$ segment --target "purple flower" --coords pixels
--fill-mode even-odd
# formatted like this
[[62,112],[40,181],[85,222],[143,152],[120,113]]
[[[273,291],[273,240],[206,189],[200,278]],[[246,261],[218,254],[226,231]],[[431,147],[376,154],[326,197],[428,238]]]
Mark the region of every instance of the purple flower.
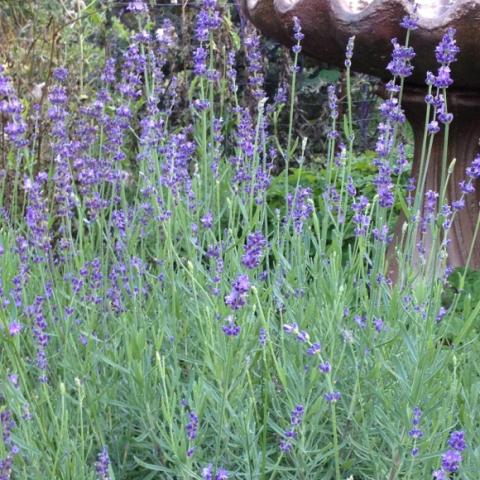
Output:
[[283,328],[284,332],[288,334],[292,333],[296,335],[299,333],[299,328],[297,323],[292,323],[294,324],[284,324]]
[[463,431],[455,431],[451,433],[448,443],[450,447],[457,451],[461,451],[465,450],[466,446],[466,445],[464,437],[465,435]]
[[301,43],[304,38],[304,34],[302,33],[300,21],[299,21],[298,17],[294,16],[293,19],[294,24],[293,29],[294,34],[293,36],[296,43],[292,48],[292,51],[296,54],[300,53],[301,51]]
[[330,403],[334,403],[341,399],[341,393],[337,391],[333,391],[335,392],[329,392],[324,395],[325,400]]
[[312,192],[310,188],[305,188],[299,187],[295,194],[288,193],[287,200],[291,218],[293,222],[296,233],[300,234],[302,232],[305,221],[310,217],[314,210],[312,198]]
[[438,68],[438,73],[433,82],[433,85],[438,88],[448,88],[453,83],[453,79],[451,77],[451,69],[447,66],[442,66]]
[[442,306],[439,309],[438,313],[436,317],[436,321],[437,323],[441,322],[444,317],[448,312],[446,308]]
[[433,478],[435,478],[437,480],[448,480],[449,477],[447,473],[442,469],[441,469],[433,472]]
[[443,65],[448,65],[451,63],[456,61],[456,57],[459,52],[459,49],[456,43],[455,37],[456,31],[454,28],[449,28],[439,44],[436,48],[435,51],[437,62]]
[[287,453],[292,449],[292,444],[287,440],[282,439],[280,442],[280,448],[282,452]]
[[259,336],[258,339],[260,346],[264,347],[266,345],[267,341],[267,333],[265,329],[263,328],[261,328],[259,332]]
[[233,315],[231,315],[226,318],[226,324],[222,326],[222,329],[226,336],[233,337],[235,337],[239,335],[241,330],[241,327],[236,324]]
[[200,46],[194,51],[193,56],[194,65],[193,70],[194,74],[198,76],[204,76],[207,71],[207,52],[204,47]]
[[462,180],[459,184],[460,190],[465,194],[473,193],[475,190],[475,188],[471,182],[467,182],[464,180]]
[[11,432],[15,428],[16,424],[14,418],[13,420],[12,415],[9,410],[5,410],[0,413],[0,421],[2,428],[2,436],[4,444],[9,447],[12,446]]
[[202,469],[202,474],[201,472],[202,478],[204,480],[211,480],[213,479],[213,475],[212,470],[213,466],[210,464],[208,465]]
[[330,116],[332,120],[336,120],[338,117],[338,98],[336,94],[336,89],[334,85],[330,85],[327,87],[328,97],[328,102],[330,114]]
[[353,52],[354,46],[355,36],[353,36],[349,38],[346,49],[345,58],[345,67],[350,68],[351,66],[351,60],[353,56]]
[[323,373],[330,373],[331,369],[331,364],[327,361],[320,364],[319,363],[318,369]]
[[462,460],[462,456],[458,451],[454,450],[449,450],[442,455],[442,468],[448,472],[453,473],[457,472],[460,464]]
[[304,413],[304,409],[303,405],[299,404],[294,407],[294,408],[291,413],[291,425],[293,426],[297,426],[301,424],[302,422],[303,417]]
[[417,439],[421,438],[423,435],[423,431],[417,428],[413,428],[415,429],[411,429],[408,433],[409,436],[416,440]]
[[468,177],[472,179],[476,179],[480,177],[480,155],[477,155],[472,162],[470,166],[466,168],[466,174]]
[[242,264],[246,267],[250,269],[257,268],[260,264],[263,253],[267,245],[267,241],[261,232],[256,232],[248,235],[247,240],[244,251],[246,251],[242,257]]
[[411,30],[412,31],[417,29],[418,27],[418,19],[417,6],[415,3],[414,8],[414,9],[411,15],[405,15],[400,23],[401,27],[407,30]]
[[428,124],[427,131],[428,129],[428,133],[432,134],[432,135],[437,133],[440,131],[440,127],[438,121],[434,120],[433,120]]
[[256,30],[253,30],[246,35],[244,42],[246,57],[246,64],[248,75],[248,83],[252,96],[258,101],[266,96],[264,88],[263,57],[260,50],[260,36]]
[[137,14],[138,13],[148,13],[148,7],[144,1],[142,0],[131,0],[126,8],[127,11]]
[[307,331],[299,331],[297,335],[297,340],[302,343],[305,343],[309,342],[310,337]]
[[218,468],[215,478],[215,480],[228,480],[229,478],[228,472],[225,469],[221,468],[219,470]]
[[210,33],[211,32],[219,28],[221,24],[221,19],[220,14],[217,8],[217,0],[204,0],[202,8],[197,15],[195,30],[195,36],[196,40],[202,43],[208,41]]
[[19,323],[14,321],[9,324],[9,333],[12,337],[17,335],[20,333],[23,328],[23,326]]
[[280,449],[286,453],[290,451],[292,447],[292,442],[297,436],[297,430],[303,421],[304,411],[305,413],[304,406],[298,403],[291,412],[290,421],[290,428],[284,431],[283,436],[280,442]]
[[365,328],[367,324],[367,322],[365,316],[356,314],[354,317],[354,320],[357,325],[361,328]]
[[213,220],[213,215],[211,212],[207,212],[200,220],[201,224],[202,224],[203,228],[208,229],[212,228],[214,219]]
[[197,415],[194,411],[190,411],[188,415],[189,421],[185,428],[187,433],[187,438],[191,441],[195,440],[197,435],[198,427],[198,420],[199,420]]
[[98,453],[97,460],[95,466],[96,471],[100,479],[101,480],[110,480],[109,470],[110,460],[107,447],[105,445],[99,454]]
[[403,46],[399,44],[396,38],[391,41],[394,48],[392,55],[392,59],[386,68],[393,76],[397,76],[403,78],[407,77],[411,75],[413,71],[413,67],[410,62],[416,55],[412,47]]
[[16,388],[18,388],[19,384],[19,379],[17,374],[10,374],[9,376],[8,374],[8,379],[11,384]]
[[380,318],[378,318],[374,317],[373,322],[375,329],[379,334],[383,329],[384,327],[384,321]]
[[225,304],[229,306],[233,310],[238,310],[244,306],[246,302],[246,298],[250,285],[249,279],[247,275],[241,273],[232,283],[232,289],[230,293],[225,298]]
[[313,356],[317,354],[321,351],[321,344],[319,343],[313,343],[307,350],[307,355],[312,356]]

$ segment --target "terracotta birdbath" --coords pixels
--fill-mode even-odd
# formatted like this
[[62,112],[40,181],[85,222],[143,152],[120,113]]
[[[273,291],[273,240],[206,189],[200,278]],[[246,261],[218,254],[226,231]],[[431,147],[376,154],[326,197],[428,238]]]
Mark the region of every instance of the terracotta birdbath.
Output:
[[[455,28],[457,44],[460,49],[457,61],[451,65],[454,83],[448,90],[448,109],[455,117],[449,128],[448,163],[456,159],[446,194],[449,203],[461,197],[459,182],[465,179],[465,170],[478,152],[480,133],[480,0],[419,0],[418,5],[418,29],[412,32],[410,43],[416,53],[413,75],[406,79],[403,104],[407,118],[413,128],[415,141],[414,175],[418,174],[424,128],[426,107],[425,98],[426,93],[425,78],[427,71],[437,72],[438,66],[435,56],[435,47],[450,27]],[[285,44],[292,44],[293,16],[298,18],[305,36],[302,46],[307,54],[327,64],[342,66],[344,62],[345,46],[350,36],[355,36],[355,49],[352,65],[353,70],[390,80],[390,73],[385,69],[392,52],[391,38],[404,38],[406,32],[400,25],[401,18],[412,13],[413,5],[406,0],[276,0],[242,0],[244,9],[248,17],[261,31]],[[470,249],[479,212],[480,191],[466,196],[466,207],[458,213],[451,228],[448,264],[453,267],[465,266]],[[443,131],[435,135],[428,172],[423,191],[440,191],[441,161],[443,146]],[[474,268],[480,268],[480,239],[476,239],[470,266]]]

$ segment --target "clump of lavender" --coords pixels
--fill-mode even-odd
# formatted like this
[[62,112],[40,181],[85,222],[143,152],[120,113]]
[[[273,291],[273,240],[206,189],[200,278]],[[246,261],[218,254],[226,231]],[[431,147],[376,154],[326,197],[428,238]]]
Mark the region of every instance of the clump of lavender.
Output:
[[96,471],[99,480],[110,480],[109,468],[110,464],[110,460],[107,447],[103,445],[102,449],[97,456],[97,460],[95,466]]
[[257,268],[260,264],[264,251],[267,246],[267,242],[265,238],[261,232],[255,232],[248,235],[242,258],[242,264],[249,269],[253,269]]
[[451,448],[444,453],[441,458],[441,468],[433,472],[433,478],[440,480],[446,480],[450,478],[450,474],[458,472],[461,463],[463,459],[461,453],[466,449],[465,436],[463,431],[455,431],[451,433],[448,443]]

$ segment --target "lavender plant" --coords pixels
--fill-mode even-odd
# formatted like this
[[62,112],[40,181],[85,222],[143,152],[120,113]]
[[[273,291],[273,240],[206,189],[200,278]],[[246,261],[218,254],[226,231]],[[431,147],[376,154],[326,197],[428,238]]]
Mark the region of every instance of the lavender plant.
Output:
[[[336,86],[328,87],[330,118],[327,154],[320,187],[305,161],[307,139],[294,139],[293,124],[299,59],[303,36],[298,18],[292,23],[293,55],[289,99],[283,85],[274,99],[267,98],[259,34],[232,26],[228,5],[208,0],[198,5],[188,72],[173,69],[179,49],[174,24],[162,18],[156,30],[148,2],[136,0],[125,6],[139,25],[118,63],[111,57],[98,71],[96,95],[80,105],[71,94],[67,69],[56,69],[46,105],[23,107],[5,70],[0,71],[2,139],[9,170],[0,174],[0,359],[1,479],[228,479],[375,479],[476,478],[480,465],[478,450],[478,334],[475,324],[480,304],[471,304],[458,316],[455,303],[442,305],[449,225],[465,198],[446,206],[444,192],[423,192],[421,180],[405,194],[397,177],[409,167],[399,131],[406,118],[401,107],[403,81],[414,69],[414,51],[408,42],[416,27],[415,17],[402,20],[406,38],[394,40],[387,97],[381,105],[374,163],[373,195],[367,196],[354,175],[356,153],[350,80],[354,38],[346,46],[347,109],[341,118]],[[451,83],[450,65],[459,54],[451,30],[437,47],[438,75],[427,74],[429,113],[426,120],[425,163],[432,135],[451,122],[445,90]],[[32,156],[36,140],[25,135],[24,124],[44,107],[51,159],[49,168],[16,179],[15,169]],[[408,221],[398,253],[399,279],[394,283],[387,273],[395,203],[409,193]],[[269,202],[275,164],[286,168],[280,179],[282,204],[277,208]],[[290,125],[284,136],[276,136],[276,119],[288,103]],[[237,83],[237,58],[247,56],[248,85]],[[478,157],[469,168],[465,196],[472,190],[479,175]],[[438,248],[422,249],[422,234],[436,238]],[[420,206],[426,197],[426,210],[420,219]],[[348,231],[355,239],[347,245]]]

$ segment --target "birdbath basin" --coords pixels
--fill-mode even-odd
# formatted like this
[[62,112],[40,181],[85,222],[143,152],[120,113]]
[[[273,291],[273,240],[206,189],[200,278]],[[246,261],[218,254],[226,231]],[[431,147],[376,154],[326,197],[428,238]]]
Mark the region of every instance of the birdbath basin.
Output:
[[[439,67],[435,57],[435,48],[450,27],[456,29],[457,46],[461,49],[456,62],[451,65],[453,84],[448,90],[448,111],[453,114],[455,120],[449,125],[448,164],[456,158],[446,192],[446,200],[451,203],[463,196],[458,183],[466,178],[465,171],[478,151],[480,132],[480,0],[420,0],[418,4],[418,28],[411,33],[410,42],[416,53],[413,74],[405,80],[402,106],[413,129],[415,141],[413,175],[418,177],[424,131],[426,107],[425,98],[426,92],[425,77],[427,71],[436,72]],[[352,70],[376,76],[384,80],[391,80],[390,74],[386,69],[392,50],[391,38],[404,38],[406,32],[400,25],[401,19],[413,12],[413,5],[406,0],[242,0],[244,9],[250,20],[264,33],[287,45],[292,45],[293,18],[298,17],[305,37],[302,46],[306,53],[322,62],[341,67],[344,63],[345,47],[349,38],[355,35],[355,50],[352,62]],[[448,264],[453,267],[465,266],[472,243],[479,210],[480,194],[478,190],[465,198],[466,207],[457,213],[449,233]],[[439,192],[441,185],[441,161],[444,141],[443,130],[435,135],[423,191],[431,190]],[[470,267],[480,269],[480,240],[476,238]],[[428,238],[424,246],[427,251],[430,247]]]

